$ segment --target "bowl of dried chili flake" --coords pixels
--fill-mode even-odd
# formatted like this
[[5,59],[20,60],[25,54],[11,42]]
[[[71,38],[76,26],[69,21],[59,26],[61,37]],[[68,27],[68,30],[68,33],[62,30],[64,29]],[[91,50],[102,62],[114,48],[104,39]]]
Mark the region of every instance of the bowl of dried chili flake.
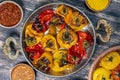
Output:
[[17,26],[18,26],[18,24],[22,21],[23,15],[23,11],[20,5],[17,3],[13,1],[4,1],[0,3],[0,26],[6,28],[13,28]]

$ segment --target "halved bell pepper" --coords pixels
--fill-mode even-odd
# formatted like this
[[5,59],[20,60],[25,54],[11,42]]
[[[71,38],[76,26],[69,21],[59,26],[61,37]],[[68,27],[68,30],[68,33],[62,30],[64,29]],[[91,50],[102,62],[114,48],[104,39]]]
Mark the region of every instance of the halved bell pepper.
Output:
[[43,38],[43,33],[38,33],[32,29],[32,23],[31,23],[26,26],[25,35],[25,41],[27,46],[32,46],[38,44],[41,40],[42,36]]
[[61,29],[65,28],[65,23],[62,17],[58,15],[56,15],[50,20],[49,27],[49,33],[53,35],[56,35],[58,31],[59,32]]
[[69,29],[68,32],[66,29],[62,29],[57,35],[57,40],[60,46],[60,47],[68,49],[72,46],[77,43],[78,38],[76,34],[76,33]]
[[92,45],[93,41],[92,37],[89,33],[80,31],[77,32],[78,38],[77,44],[73,45],[70,49],[69,47],[68,54],[68,62],[70,62],[72,64],[79,64],[82,59],[86,53],[86,49],[91,45]]
[[112,80],[110,76],[111,76],[111,71],[109,71],[103,68],[98,68],[94,71],[93,75],[93,79],[91,80]]
[[61,66],[61,60],[59,59],[55,59],[54,61],[54,65],[52,69],[53,71],[58,72],[67,70],[71,70],[75,67],[74,66],[73,64],[69,64],[69,63],[63,66]]
[[101,60],[99,65],[105,68],[106,69],[111,70],[116,68],[120,63],[120,56],[118,52],[111,52],[109,53],[101,59]]
[[65,18],[65,22],[75,31],[79,31],[83,29],[88,23],[88,21],[83,15],[78,12],[74,12],[70,14],[68,14]]
[[72,9],[70,7],[63,5],[62,5],[58,6],[58,8],[56,9],[56,13],[61,16],[65,18],[68,14],[72,13]]
[[35,67],[40,70],[46,73],[48,73],[53,67],[53,57],[51,53],[49,52],[45,52],[38,58],[33,60],[33,62],[32,62]]
[[65,24],[64,20],[61,16],[57,15],[56,15],[50,20],[49,27],[49,33],[54,35],[58,34],[56,33],[58,32],[63,29],[64,29],[66,24]]
[[68,62],[72,64],[79,64],[82,59],[83,56],[82,56],[84,52],[85,54],[84,50],[80,50],[81,47],[80,46],[79,47],[77,43],[76,45],[74,45],[70,48],[69,48],[67,56]]
[[43,46],[46,51],[53,51],[53,52],[59,49],[58,48],[58,47],[55,37],[54,37],[50,34],[45,35],[42,39],[42,42],[41,42]]
[[37,44],[33,46],[27,46],[25,49],[25,51],[29,54],[29,58],[32,60],[37,59],[41,56],[44,51],[41,44],[39,44],[41,43]]
[[38,32],[45,32],[49,27],[49,23],[51,19],[54,15],[54,11],[52,9],[48,9],[46,10],[45,10],[39,14],[35,21],[33,25],[34,30],[36,30]]
[[[77,32],[78,38],[78,42],[79,46],[82,46],[82,49],[86,49],[93,44],[93,39],[90,33],[81,31],[79,31]],[[81,50],[81,49],[80,48],[80,50]]]
[[55,59],[60,59],[68,61],[67,60],[67,50],[60,50],[56,51],[53,55],[54,60]]
[[67,58],[67,50],[59,50],[57,51],[53,54],[54,64],[54,65],[52,69],[52,70],[56,72],[58,71],[62,71],[66,70],[70,69],[68,70],[73,69],[74,65],[68,63]]

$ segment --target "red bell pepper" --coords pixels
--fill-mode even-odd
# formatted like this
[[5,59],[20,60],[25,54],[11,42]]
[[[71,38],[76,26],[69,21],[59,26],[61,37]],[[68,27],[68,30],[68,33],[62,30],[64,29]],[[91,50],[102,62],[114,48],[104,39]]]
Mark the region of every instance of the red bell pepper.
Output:
[[34,30],[36,30],[38,32],[45,32],[48,28],[49,23],[51,19],[54,15],[54,11],[52,9],[48,9],[44,11],[39,14],[35,21],[33,25]]
[[93,39],[91,35],[89,34],[91,33],[79,31],[77,32],[78,38],[78,44],[82,46],[82,47],[86,49],[87,48],[91,45],[93,44]]
[[32,46],[27,47],[26,46],[25,51],[29,53],[33,53],[33,55],[29,58],[34,59],[36,59],[40,57],[44,51],[41,44],[39,42],[39,44]]
[[78,31],[77,33],[78,37],[78,41],[77,44],[73,45],[68,51],[68,62],[74,64],[79,64],[81,60],[84,56],[86,54],[86,50],[91,44],[92,46],[93,40],[92,36],[88,33],[86,32]]

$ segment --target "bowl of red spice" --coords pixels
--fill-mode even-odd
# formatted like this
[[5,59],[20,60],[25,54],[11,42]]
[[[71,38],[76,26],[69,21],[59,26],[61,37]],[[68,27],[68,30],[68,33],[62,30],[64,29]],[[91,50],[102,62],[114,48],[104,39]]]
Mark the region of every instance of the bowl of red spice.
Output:
[[21,21],[23,17],[23,11],[20,5],[17,3],[13,1],[4,1],[0,3],[0,26],[6,28],[13,28],[17,26],[18,26],[18,25]]

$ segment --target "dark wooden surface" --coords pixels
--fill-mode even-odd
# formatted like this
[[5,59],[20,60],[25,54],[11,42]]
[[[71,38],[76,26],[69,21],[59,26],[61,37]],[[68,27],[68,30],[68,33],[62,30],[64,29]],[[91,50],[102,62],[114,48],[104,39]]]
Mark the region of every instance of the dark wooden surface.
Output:
[[[27,17],[37,8],[48,3],[59,2],[64,2],[72,5],[83,11],[88,17],[92,22],[95,27],[96,25],[98,20],[102,18],[106,19],[112,26],[113,30],[113,32],[110,41],[106,43],[101,42],[98,37],[97,40],[96,47],[93,55],[88,64],[80,71],[70,76],[62,78],[54,78],[48,77],[36,72],[36,80],[70,80],[72,78],[80,78],[80,80],[87,80],[88,78],[88,74],[91,64],[100,53],[101,55],[101,52],[113,46],[120,45],[120,0],[111,0],[111,3],[109,7],[105,10],[101,12],[97,13],[94,12],[88,9],[86,5],[84,0],[13,0],[15,1],[22,6],[24,13],[24,17],[21,23],[15,28],[11,29],[7,29],[0,27],[0,80],[10,80],[10,72],[13,67],[14,66],[19,63],[23,62],[27,62],[22,54],[20,54],[17,60],[10,60],[7,56],[3,54],[2,49],[2,47],[6,39],[6,38],[11,36],[14,37],[19,40],[20,36],[23,26],[24,23]],[[3,0],[0,0],[1,1]]]

